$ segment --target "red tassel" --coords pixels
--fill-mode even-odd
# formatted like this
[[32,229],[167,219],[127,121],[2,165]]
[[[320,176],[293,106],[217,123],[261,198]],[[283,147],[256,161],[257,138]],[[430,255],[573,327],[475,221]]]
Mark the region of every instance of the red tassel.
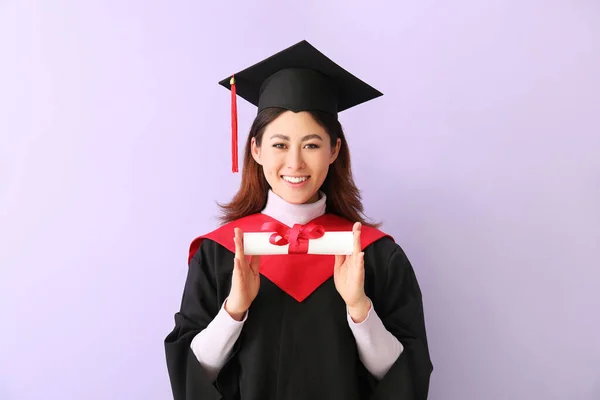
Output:
[[238,173],[238,131],[237,116],[236,85],[234,76],[230,79],[231,91],[231,108],[232,140],[232,173]]

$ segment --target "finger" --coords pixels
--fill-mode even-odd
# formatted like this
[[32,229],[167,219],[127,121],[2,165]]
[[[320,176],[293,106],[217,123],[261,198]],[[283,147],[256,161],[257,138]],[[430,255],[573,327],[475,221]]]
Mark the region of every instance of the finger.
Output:
[[257,275],[259,274],[260,260],[260,256],[258,255],[253,255],[255,256],[250,256],[250,266],[254,274]]
[[240,262],[239,259],[235,258],[234,257],[234,262],[233,277],[235,277],[240,278],[241,274]]
[[343,255],[335,255],[334,273],[338,273],[340,269],[340,268],[347,256]]
[[356,256],[360,253],[362,249],[361,246],[361,240],[360,236],[361,232],[361,226],[360,222],[356,222],[353,227],[354,239],[354,250],[353,255]]
[[360,252],[356,259],[354,266],[355,264],[355,266],[359,271],[364,268],[364,252]]
[[345,268],[347,269],[348,265],[351,261],[351,256],[349,255],[336,255],[336,262],[334,268],[334,274],[339,274],[343,272],[342,270]]

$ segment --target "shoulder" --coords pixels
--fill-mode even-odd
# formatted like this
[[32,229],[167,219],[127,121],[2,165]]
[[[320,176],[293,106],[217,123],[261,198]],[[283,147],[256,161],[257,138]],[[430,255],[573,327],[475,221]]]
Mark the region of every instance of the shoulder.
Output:
[[209,238],[205,238],[198,241],[195,250],[190,251],[189,263],[189,267],[194,269],[199,268],[212,275],[220,275],[232,273],[233,269],[233,265],[234,253],[221,244],[214,240]]
[[218,250],[226,249],[233,253],[235,251],[235,247],[233,239],[235,226],[244,229],[250,227],[254,227],[258,225],[262,219],[261,215],[257,214],[253,214],[246,217],[230,222],[224,224],[211,231],[193,239],[190,244],[188,254],[188,262],[191,262],[192,258],[197,254],[204,243],[208,240],[210,244],[204,245],[204,247],[214,246],[215,243],[221,246],[214,248]]
[[189,249],[189,256],[188,260],[191,260],[199,249],[201,244],[208,239],[219,244],[223,247],[231,252],[235,252],[234,235],[234,229],[237,227],[241,229],[245,232],[248,232],[260,230],[263,224],[271,220],[268,216],[260,213],[255,213],[231,222],[225,223],[212,231],[197,237],[191,242]]
[[192,258],[198,257],[203,249],[208,250],[216,245],[219,245],[224,248],[231,248],[234,227],[232,222],[221,226],[209,232],[195,238],[191,242],[189,246],[188,257],[188,261],[192,261]]
[[393,275],[412,273],[412,266],[403,248],[389,236],[385,236],[372,243],[364,249],[365,259],[365,268],[369,269],[369,272],[381,277],[390,277]]
[[365,288],[380,316],[386,316],[401,304],[407,303],[422,296],[415,270],[403,248],[391,238],[387,236],[374,242],[364,250],[365,256]]
[[200,237],[200,238],[195,239],[190,247],[190,255],[192,259],[199,260],[203,260],[224,255],[228,253],[233,254],[232,252],[223,245],[217,241],[207,237],[205,238]]
[[407,258],[406,254],[403,249],[392,237],[388,235],[384,235],[379,239],[370,244],[364,249],[365,257],[369,256],[375,256],[382,260],[389,260],[393,258]]
[[381,238],[368,245],[364,250],[365,252],[382,251],[393,251],[400,247],[393,238],[388,235],[384,234]]

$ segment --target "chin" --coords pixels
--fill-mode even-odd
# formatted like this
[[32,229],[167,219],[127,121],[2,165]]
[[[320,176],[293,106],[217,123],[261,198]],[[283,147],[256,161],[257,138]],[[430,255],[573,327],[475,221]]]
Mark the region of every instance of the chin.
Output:
[[313,190],[306,188],[302,190],[295,189],[291,189],[286,187],[280,187],[279,190],[275,190],[275,193],[279,195],[282,199],[291,204],[303,204],[308,202],[315,197],[317,190]]
[[272,179],[267,179],[270,187],[276,194],[288,203],[293,204],[304,204],[312,201],[318,199],[318,192],[322,183],[318,176],[307,174],[308,178],[301,182],[292,183],[288,180],[284,179],[284,175],[270,176],[268,177]]

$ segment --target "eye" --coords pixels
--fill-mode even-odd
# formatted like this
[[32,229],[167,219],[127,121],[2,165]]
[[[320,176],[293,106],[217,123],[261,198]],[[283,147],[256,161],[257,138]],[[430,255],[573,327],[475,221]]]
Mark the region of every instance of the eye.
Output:
[[285,148],[285,144],[281,143],[275,143],[277,144],[273,144],[272,147],[280,149],[284,149]]
[[309,149],[318,149],[319,147],[319,145],[312,143],[311,144],[307,144],[306,147]]

